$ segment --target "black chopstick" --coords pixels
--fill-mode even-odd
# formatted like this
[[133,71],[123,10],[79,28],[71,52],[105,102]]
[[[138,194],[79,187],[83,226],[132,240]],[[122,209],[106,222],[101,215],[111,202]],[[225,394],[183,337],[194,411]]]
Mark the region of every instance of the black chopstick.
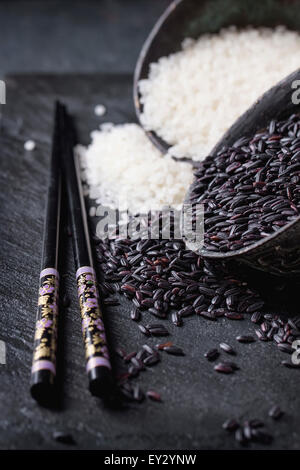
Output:
[[31,375],[31,394],[40,404],[47,404],[54,400],[55,387],[57,339],[58,308],[59,286],[58,259],[61,196],[60,144],[59,119],[59,107],[55,106],[54,125],[50,174],[48,189],[46,215],[43,234],[43,249],[42,260],[39,284],[39,294],[34,343],[33,361]]
[[72,231],[72,235],[78,294],[82,323],[82,330],[85,348],[86,362],[86,370],[88,375],[90,392],[96,396],[107,398],[112,390],[112,383],[111,367],[101,309],[100,309],[96,275],[94,268],[86,213],[78,161],[74,155],[75,131],[72,120],[64,105],[59,104],[59,118],[62,141],[62,166],[68,201]]

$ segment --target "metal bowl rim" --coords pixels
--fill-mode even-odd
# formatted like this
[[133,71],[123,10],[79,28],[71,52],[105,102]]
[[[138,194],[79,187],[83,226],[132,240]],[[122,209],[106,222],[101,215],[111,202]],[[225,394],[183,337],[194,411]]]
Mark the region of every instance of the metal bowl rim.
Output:
[[[174,0],[165,10],[158,19],[154,25],[143,45],[138,58],[135,68],[134,72],[133,87],[133,97],[136,115],[139,122],[141,122],[140,117],[142,113],[143,105],[140,100],[139,88],[138,84],[141,78],[140,79],[141,72],[147,52],[148,52],[155,37],[160,29],[162,25],[172,12],[178,5],[185,0]],[[149,130],[144,130],[148,137],[152,142],[162,153],[166,153],[171,146],[159,136],[155,131]]]

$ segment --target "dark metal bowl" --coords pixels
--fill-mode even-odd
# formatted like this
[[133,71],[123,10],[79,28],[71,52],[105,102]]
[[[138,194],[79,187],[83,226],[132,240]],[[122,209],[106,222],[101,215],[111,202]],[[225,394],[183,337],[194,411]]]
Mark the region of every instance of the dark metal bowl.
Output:
[[[215,252],[202,249],[201,254],[204,258],[240,264],[245,263],[253,268],[276,275],[293,277],[300,274],[300,216],[283,227],[273,234],[249,246],[238,250],[225,253]],[[240,137],[253,135],[257,130],[265,128],[272,119],[283,119],[294,113],[300,112],[300,104],[296,105],[292,103],[292,94],[296,91],[292,87],[292,83],[296,80],[300,80],[300,69],[298,69],[259,98],[255,104],[241,116],[237,120],[226,133],[211,152],[211,155],[215,155],[224,146],[230,146]],[[189,201],[189,195],[195,183],[193,183],[190,188],[185,201]]]
[[[178,0],[174,0],[158,20],[149,35],[141,51],[136,65],[134,77],[134,101],[137,116],[139,120],[143,108],[138,89],[138,81],[148,77],[149,67],[152,62],[157,62],[160,57],[165,56],[180,50],[182,41],[187,37],[196,38],[205,33],[216,33],[224,27],[232,25],[243,27],[250,25],[257,27],[261,26],[274,27],[278,25],[284,25],[293,30],[300,30],[300,0],[294,0]],[[170,145],[162,139],[153,131],[146,131],[149,138],[161,152],[166,153]]]

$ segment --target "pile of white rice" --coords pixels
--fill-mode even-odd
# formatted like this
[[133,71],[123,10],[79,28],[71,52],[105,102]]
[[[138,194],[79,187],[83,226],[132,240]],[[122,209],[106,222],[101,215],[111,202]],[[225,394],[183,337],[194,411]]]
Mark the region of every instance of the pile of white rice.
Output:
[[[78,146],[77,150],[80,156],[83,173],[83,178],[88,184],[89,198],[96,199],[96,203],[111,207],[118,207],[123,210],[128,209],[133,213],[143,212],[152,209],[160,209],[168,204],[174,207],[178,206],[182,203],[185,194],[192,180],[192,165],[182,162],[176,162],[169,156],[163,156],[151,143],[140,126],[134,123],[121,125],[104,124],[98,131],[93,131],[91,135],[92,141],[88,147]],[[91,214],[96,214],[94,209]]]
[[[181,51],[168,57],[161,58],[158,63],[151,65],[149,78],[140,82],[140,89],[144,106],[142,121],[144,126],[155,131],[164,139],[173,145],[170,154],[177,156],[190,156],[201,161],[207,155],[231,124],[256,100],[258,96],[298,67],[300,63],[300,35],[280,27],[273,29],[250,29],[238,31],[234,26],[214,35],[206,35],[195,41],[188,39],[184,41]],[[83,172],[83,177],[86,181],[89,195],[98,204],[130,210],[135,213],[152,209],[160,209],[166,205],[178,206],[182,202],[192,179],[192,169],[190,164],[175,161],[168,155],[163,157],[148,139],[142,129],[136,124],[115,125],[107,123],[92,133],[92,141],[88,147],[78,146]],[[92,207],[91,214],[96,214],[96,207]]]
[[144,108],[141,120],[146,129],[154,131],[172,146],[170,153],[176,156],[189,156],[200,161],[209,153],[228,128],[261,94],[300,66],[300,37],[299,33],[286,30],[284,27],[255,29],[251,28],[239,31],[234,26],[223,30],[218,34],[202,36],[197,40],[186,39],[182,45],[182,51],[160,59],[157,63],[151,64],[149,78],[140,82],[139,87]]

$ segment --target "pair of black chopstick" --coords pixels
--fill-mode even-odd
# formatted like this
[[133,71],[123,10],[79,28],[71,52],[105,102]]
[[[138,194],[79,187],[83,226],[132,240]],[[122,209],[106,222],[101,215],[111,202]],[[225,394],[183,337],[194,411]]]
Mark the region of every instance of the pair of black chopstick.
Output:
[[79,304],[81,313],[83,338],[85,347],[86,363],[90,391],[93,395],[104,397],[109,394],[112,382],[111,377],[111,368],[102,316],[99,304],[99,297],[94,267],[87,220],[81,183],[79,166],[73,150],[75,142],[75,132],[72,120],[64,105],[57,101],[55,111],[55,120],[46,215],[44,227],[42,263],[40,276],[38,309],[34,345],[33,361],[31,379],[31,394],[39,403],[47,403],[52,401],[56,390],[56,361],[59,289],[58,257],[62,183],[63,180],[66,188],[71,224]]

